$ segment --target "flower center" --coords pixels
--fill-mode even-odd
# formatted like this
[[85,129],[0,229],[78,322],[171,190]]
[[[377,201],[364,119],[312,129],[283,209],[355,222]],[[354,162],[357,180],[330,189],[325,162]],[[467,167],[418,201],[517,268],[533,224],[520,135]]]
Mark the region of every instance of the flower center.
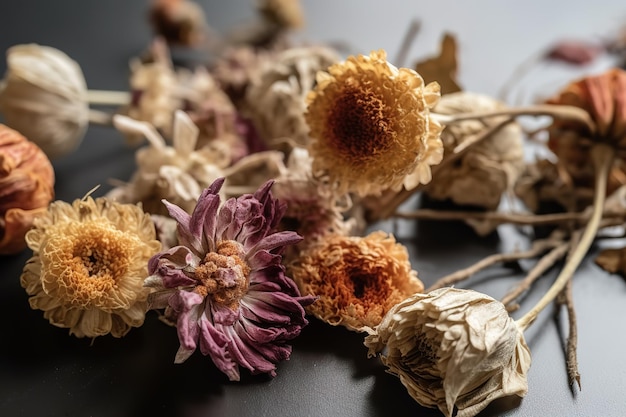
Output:
[[251,269],[243,259],[243,249],[240,243],[231,240],[219,242],[215,252],[208,252],[205,257],[195,271],[195,277],[201,284],[195,287],[194,291],[204,297],[209,297],[211,301],[219,305],[225,306],[233,310],[237,309],[240,301],[246,293],[249,286],[249,276]]
[[385,102],[370,89],[353,85],[346,86],[335,100],[334,107],[328,117],[328,127],[330,131],[327,136],[333,143],[333,147],[343,154],[358,160],[376,155],[388,149],[391,143],[389,136],[391,135],[390,122],[385,114]]
[[94,221],[66,227],[50,238],[45,247],[42,259],[43,278],[42,284],[48,293],[53,292],[60,298],[79,308],[88,308],[92,306],[102,307],[121,302],[118,290],[127,284],[122,282],[127,274],[136,244],[130,237],[120,231]]

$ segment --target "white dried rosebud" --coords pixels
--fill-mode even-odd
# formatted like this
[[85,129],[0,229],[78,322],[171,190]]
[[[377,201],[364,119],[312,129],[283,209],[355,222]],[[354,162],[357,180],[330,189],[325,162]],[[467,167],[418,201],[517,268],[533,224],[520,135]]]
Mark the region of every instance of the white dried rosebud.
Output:
[[484,294],[475,291],[451,288],[442,288],[425,294],[417,293],[393,307],[365,340],[370,356],[383,352],[381,357],[390,372],[397,375],[412,397],[423,406],[439,409],[445,416],[468,417],[475,416],[492,401],[498,398],[513,395],[524,396],[527,391],[526,374],[530,366],[531,358],[522,331],[508,314],[503,304]]
[[[450,200],[457,204],[474,206],[494,210],[498,207],[503,193],[511,189],[524,169],[524,153],[521,127],[516,122],[511,122],[483,140],[471,146],[460,158],[439,171],[425,191],[431,197],[438,200]],[[441,114],[452,115],[460,113],[493,111],[506,108],[504,104],[489,96],[467,92],[459,92],[443,95],[433,111]],[[455,149],[466,144],[489,128],[501,122],[502,118],[493,118],[485,122],[478,120],[468,120],[446,126],[441,136],[444,146],[444,159],[452,156]]]
[[72,151],[78,146],[84,136],[89,120],[89,107],[87,99],[87,86],[80,66],[63,52],[51,47],[34,44],[12,46],[7,52],[7,70],[3,87],[0,91],[0,108],[7,125],[18,131],[35,143],[51,158],[59,157]]

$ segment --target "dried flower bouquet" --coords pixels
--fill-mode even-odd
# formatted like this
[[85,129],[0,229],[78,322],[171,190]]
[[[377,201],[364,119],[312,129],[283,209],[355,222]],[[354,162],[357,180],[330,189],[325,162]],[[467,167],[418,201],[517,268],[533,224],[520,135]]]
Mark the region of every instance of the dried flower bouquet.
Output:
[[[445,416],[472,417],[498,398],[527,395],[532,354],[524,335],[542,310],[553,302],[566,305],[570,324],[566,359],[569,382],[580,384],[576,353],[577,330],[571,283],[574,274],[603,228],[625,225],[626,72],[617,68],[570,83],[561,93],[541,104],[513,106],[486,95],[462,91],[456,79],[456,41],[450,33],[444,36],[439,55],[417,63],[414,69],[394,65],[383,50],[345,56],[328,45],[292,45],[287,34],[302,25],[304,16],[298,1],[260,1],[255,24],[223,37],[209,29],[194,2],[153,1],[149,20],[158,37],[143,58],[132,61],[128,92],[89,92],[79,65],[60,50],[37,45],[17,45],[6,52],[9,68],[0,91],[0,111],[13,130],[2,125],[0,152],[2,163],[2,253],[16,253],[27,245],[33,253],[19,278],[32,308],[43,311],[45,320],[79,338],[120,337],[143,325],[148,310],[157,310],[160,320],[176,329],[179,347],[172,360],[182,364],[197,350],[231,381],[240,381],[242,372],[275,376],[310,317],[361,334],[370,357],[377,357],[421,406],[439,409]],[[482,237],[505,225],[551,227],[548,236],[531,235],[529,249],[495,254],[436,280],[426,289],[407,249],[394,234],[381,231],[379,221],[389,219],[463,220]],[[109,179],[114,187],[103,197],[86,196],[71,203],[53,200],[54,173],[49,159],[76,151],[89,122],[112,125],[135,147],[136,172],[128,179]],[[494,264],[534,259],[524,277],[499,301],[489,295],[455,286]],[[527,161],[524,142],[527,137],[522,118],[546,116],[552,121],[544,129],[554,160]],[[168,47],[195,47],[215,55],[210,67],[176,68]],[[537,280],[558,265],[560,271],[551,286],[534,306],[526,306],[522,299]],[[413,209],[404,203],[416,194],[470,208],[466,210]],[[609,271],[626,274],[623,248],[602,252],[596,262]],[[549,53],[550,58],[580,62],[594,58],[564,44]],[[117,108],[108,114],[90,109],[90,102],[113,104]],[[504,211],[502,201],[515,199],[522,211]],[[518,308],[525,311],[517,320],[510,315]],[[544,210],[555,202],[559,209]]]

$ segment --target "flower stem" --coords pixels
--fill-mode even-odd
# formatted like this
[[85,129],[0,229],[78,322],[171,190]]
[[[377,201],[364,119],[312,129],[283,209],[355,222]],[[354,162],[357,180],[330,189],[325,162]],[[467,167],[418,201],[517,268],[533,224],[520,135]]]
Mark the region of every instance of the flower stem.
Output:
[[527,329],[534,321],[538,315],[563,289],[572,276],[586,254],[592,243],[599,228],[602,217],[603,208],[606,197],[606,190],[609,173],[614,159],[615,151],[608,145],[600,143],[593,145],[590,151],[592,161],[595,171],[595,180],[593,208],[591,217],[575,250],[571,254],[568,258],[563,268],[555,281],[548,291],[533,308],[517,321],[518,326],[523,330]]
[[129,104],[132,95],[128,92],[124,91],[92,90],[91,88],[87,93],[87,98],[89,103],[95,105],[121,106]]

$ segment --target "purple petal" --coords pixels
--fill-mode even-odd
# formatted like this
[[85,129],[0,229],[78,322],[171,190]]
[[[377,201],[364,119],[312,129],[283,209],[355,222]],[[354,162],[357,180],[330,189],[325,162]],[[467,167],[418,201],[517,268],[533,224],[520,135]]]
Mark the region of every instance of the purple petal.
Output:
[[194,210],[189,223],[189,227],[191,235],[201,240],[202,253],[209,252],[215,250],[215,242],[214,242],[216,227],[216,220],[217,213],[221,200],[219,192],[224,182],[224,178],[219,178],[213,182],[210,186],[203,191]]
[[[251,249],[251,252],[263,250],[270,252],[275,253],[280,253],[285,246],[295,244],[302,241],[303,237],[292,231],[283,231],[281,232],[273,233],[263,238],[255,247]],[[277,252],[271,252],[276,249],[280,249]]]
[[218,331],[208,319],[204,318],[200,321],[201,336],[200,339],[200,349],[203,354],[210,356],[215,366],[228,376],[230,381],[238,381],[240,377],[237,363],[233,359],[228,350],[228,339],[226,335]]
[[177,329],[180,345],[185,349],[192,350],[196,348],[199,335],[199,330],[198,321],[203,311],[202,305],[204,298],[197,293],[186,291],[178,291],[175,297],[170,298],[170,305],[178,314],[177,325]]

